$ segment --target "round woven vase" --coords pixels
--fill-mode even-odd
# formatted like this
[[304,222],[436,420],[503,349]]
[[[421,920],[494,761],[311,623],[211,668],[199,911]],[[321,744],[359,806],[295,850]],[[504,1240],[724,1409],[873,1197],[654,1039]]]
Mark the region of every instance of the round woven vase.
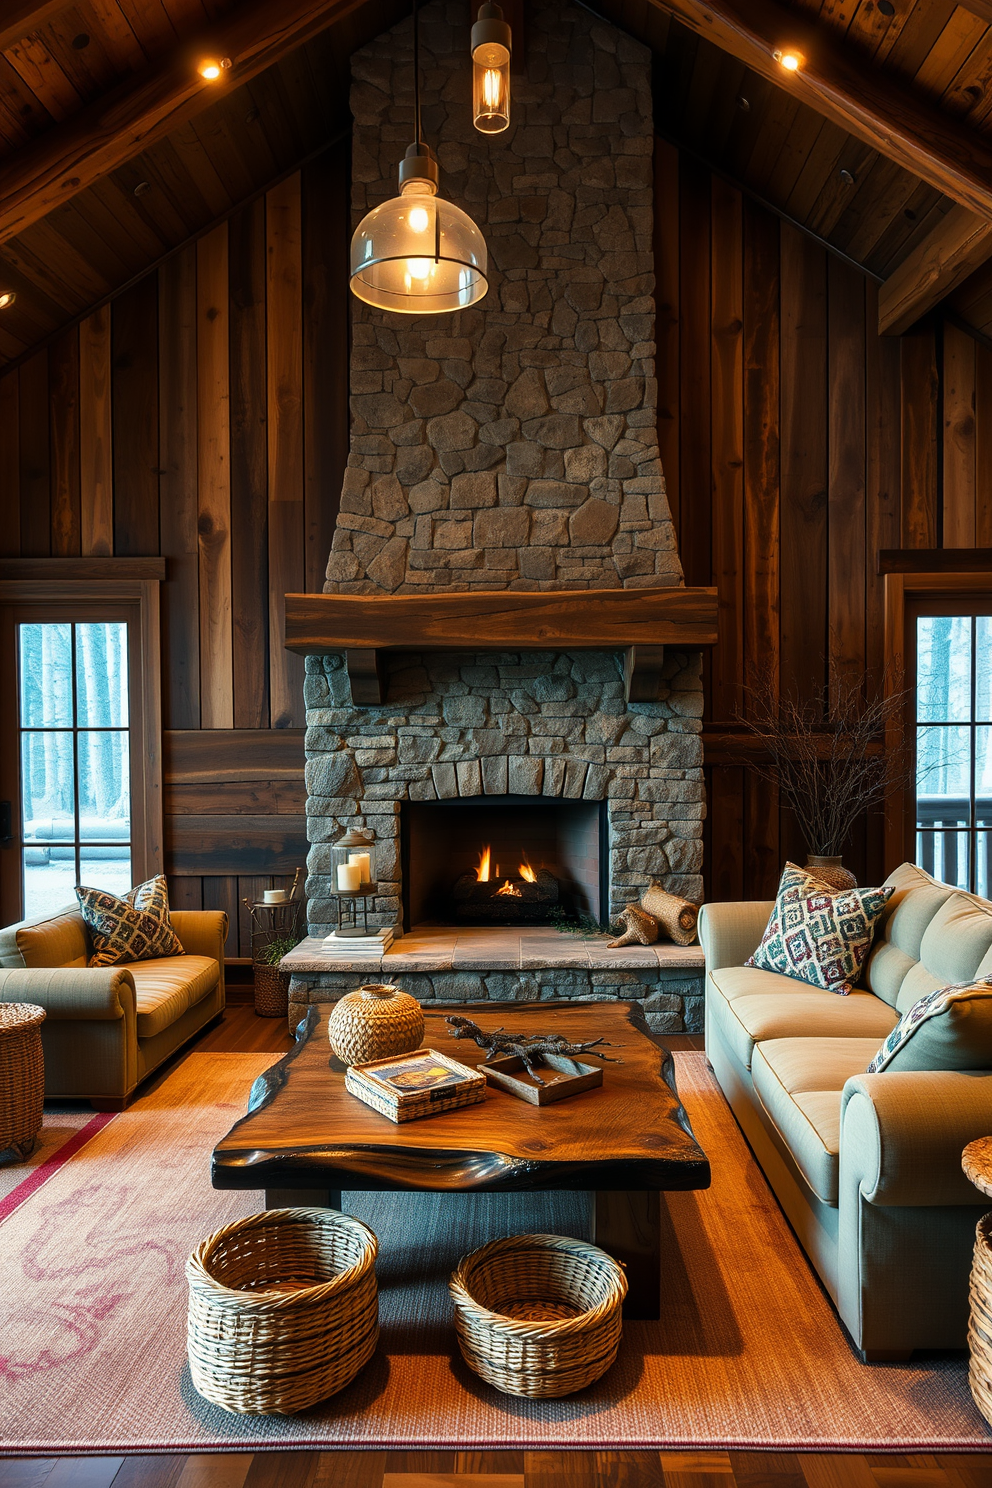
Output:
[[812,875],[828,886],[839,892],[856,887],[857,883],[856,876],[842,865],[841,856],[823,856],[808,854],[806,868]]
[[367,984],[342,998],[336,1005],[329,1020],[329,1039],[333,1051],[344,1064],[353,1065],[402,1054],[420,1047],[424,1034],[424,1017],[420,1003],[394,986],[387,984]]

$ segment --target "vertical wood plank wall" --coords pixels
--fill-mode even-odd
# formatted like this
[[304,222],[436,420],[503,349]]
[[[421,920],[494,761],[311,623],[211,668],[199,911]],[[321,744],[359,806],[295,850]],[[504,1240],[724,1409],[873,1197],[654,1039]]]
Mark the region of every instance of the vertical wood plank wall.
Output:
[[[853,678],[883,673],[883,587],[875,566],[879,548],[992,547],[992,352],[951,324],[928,320],[899,339],[877,336],[877,287],[866,277],[754,203],[662,140],[656,152],[655,241],[658,307],[659,440],[687,583],[719,586],[721,641],[706,666],[704,732],[708,801],[705,865],[708,898],[770,897],[785,859],[805,853],[797,827],[735,749],[734,723],[754,684],[766,677],[779,692],[816,704]],[[883,873],[881,820],[873,820],[844,856],[863,883]]]
[[[249,951],[241,899],[287,877],[304,856],[301,667],[281,646],[281,595],[290,589],[320,589],[348,450],[348,147],[328,151],[0,381],[0,554],[163,554],[170,560],[163,595],[162,670],[169,869],[176,904],[224,906],[232,916],[231,957]],[[660,140],[655,158],[659,441],[687,582],[719,586],[722,640],[706,664],[707,894],[715,899],[769,895],[785,857],[803,853],[796,826],[733,748],[733,724],[748,687],[768,676],[781,693],[821,699],[849,678],[884,666],[878,548],[992,546],[992,353],[953,326],[929,321],[901,338],[878,338],[876,292],[872,282]],[[847,855],[859,878],[882,872],[881,823],[875,821]]]
[[177,907],[222,907],[230,915],[229,957],[250,953],[249,928],[241,900],[286,883],[305,860],[302,663],[282,649],[282,594],[321,586],[347,455],[347,281],[349,144],[327,152],[171,259],[0,381],[0,502],[0,553],[6,556],[164,555],[169,561],[162,596],[162,683],[166,778],[166,853],[171,895]]

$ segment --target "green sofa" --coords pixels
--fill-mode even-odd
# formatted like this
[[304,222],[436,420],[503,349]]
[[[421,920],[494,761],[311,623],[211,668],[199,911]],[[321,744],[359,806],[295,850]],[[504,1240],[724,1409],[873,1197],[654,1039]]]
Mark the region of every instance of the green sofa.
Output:
[[960,1170],[961,1149],[973,1139],[992,1134],[992,1070],[863,1073],[887,1033],[917,998],[938,987],[992,972],[992,904],[935,880],[913,864],[903,864],[885,881],[895,889],[881,919],[859,986],[846,998],[745,964],[761,940],[773,902],[707,904],[700,913],[699,932],[706,959],[705,1031],[707,1059],[762,1169],[864,1359],[906,1358],[915,1349],[957,1348],[966,1346],[969,1270],[977,1220],[990,1207]]
[[87,966],[92,950],[84,919],[76,908],[68,907],[44,917],[23,921],[0,930],[0,1002],[27,1002],[42,1006],[48,1015],[42,1027],[46,1098],[85,1098],[100,1111],[125,1108],[138,1084],[222,1011],[225,1005],[224,948],[228,921],[223,911],[171,911],[170,919],[185,952],[181,955],[99,968]]

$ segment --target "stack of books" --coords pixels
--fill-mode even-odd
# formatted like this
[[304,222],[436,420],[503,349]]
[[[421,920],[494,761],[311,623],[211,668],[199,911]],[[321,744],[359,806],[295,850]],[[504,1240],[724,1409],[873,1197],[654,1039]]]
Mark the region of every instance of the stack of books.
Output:
[[322,941],[322,955],[351,959],[361,957],[377,957],[385,954],[394,939],[392,927],[388,927],[365,937],[339,937],[333,932]]

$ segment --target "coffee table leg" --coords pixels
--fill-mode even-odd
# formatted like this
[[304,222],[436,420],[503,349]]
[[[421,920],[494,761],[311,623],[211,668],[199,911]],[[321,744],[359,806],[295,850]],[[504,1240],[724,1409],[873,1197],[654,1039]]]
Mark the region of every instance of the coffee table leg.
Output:
[[341,1191],[305,1189],[265,1189],[265,1208],[326,1207],[339,1210],[341,1206]]
[[657,1320],[660,1315],[660,1193],[647,1191],[612,1192],[600,1191],[594,1194],[593,1241],[625,1266],[629,1293],[623,1308],[623,1316],[628,1319]]

